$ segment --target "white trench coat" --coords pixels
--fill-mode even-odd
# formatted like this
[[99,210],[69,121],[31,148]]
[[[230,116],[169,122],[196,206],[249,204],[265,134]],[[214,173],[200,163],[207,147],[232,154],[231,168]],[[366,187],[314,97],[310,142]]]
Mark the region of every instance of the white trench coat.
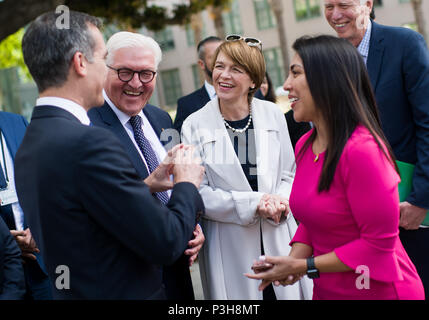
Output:
[[[257,160],[258,192],[253,192],[244,173],[220,114],[218,100],[214,98],[201,109],[189,116],[182,125],[182,143],[194,145],[203,161],[205,168],[205,176],[200,189],[206,210],[202,220],[202,225],[206,240],[199,255],[201,277],[205,299],[228,300],[243,299],[262,300],[262,292],[258,291],[260,281],[249,279],[242,274],[251,272],[251,264],[261,255],[261,231],[266,256],[287,256],[290,251],[289,243],[298,227],[291,213],[277,225],[271,220],[263,218],[256,214],[256,209],[263,194],[276,194],[289,198],[295,171],[295,159],[284,115],[275,104],[254,98],[252,102],[252,119],[254,128]],[[311,299],[313,282],[305,276],[301,281],[292,286],[282,287],[274,287],[277,299]]]

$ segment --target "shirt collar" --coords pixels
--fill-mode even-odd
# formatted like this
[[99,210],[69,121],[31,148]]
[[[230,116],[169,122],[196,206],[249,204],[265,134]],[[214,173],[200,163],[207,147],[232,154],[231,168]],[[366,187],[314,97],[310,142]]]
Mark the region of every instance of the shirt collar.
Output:
[[[104,89],[103,90],[103,96],[105,100],[114,112],[123,126],[124,126],[127,124],[131,117],[116,107],[112,101],[110,99],[106,93]],[[146,117],[144,115],[142,110],[138,114],[144,121]]]
[[358,52],[361,54],[365,61],[365,63],[367,62],[367,58],[368,58],[371,35],[372,25],[371,19],[368,24],[368,26],[364,36],[361,42],[357,48]]
[[90,125],[90,120],[85,109],[80,105],[68,99],[57,97],[41,97],[36,100],[36,107],[46,105],[58,107],[67,111],[76,117],[82,124],[86,125]]
[[206,81],[205,82],[205,88],[208,94],[210,99],[212,99],[216,96],[216,92],[214,86],[210,84]]

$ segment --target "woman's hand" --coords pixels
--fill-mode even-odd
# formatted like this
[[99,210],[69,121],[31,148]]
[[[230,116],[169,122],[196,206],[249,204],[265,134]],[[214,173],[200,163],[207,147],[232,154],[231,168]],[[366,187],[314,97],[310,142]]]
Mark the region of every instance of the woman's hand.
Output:
[[265,256],[265,262],[274,265],[266,271],[255,274],[246,273],[245,276],[251,279],[262,280],[262,282],[259,287],[260,291],[264,290],[270,283],[274,282],[275,285],[289,285],[293,284],[302,278],[302,276],[306,274],[306,270],[307,268],[305,259],[298,259],[288,256],[283,256],[275,257]]
[[264,194],[260,201],[260,202],[257,208],[257,212],[262,218],[271,219],[276,223],[279,224],[281,219],[283,215],[288,216],[286,215],[290,212],[289,203],[287,199],[277,195],[268,194]]

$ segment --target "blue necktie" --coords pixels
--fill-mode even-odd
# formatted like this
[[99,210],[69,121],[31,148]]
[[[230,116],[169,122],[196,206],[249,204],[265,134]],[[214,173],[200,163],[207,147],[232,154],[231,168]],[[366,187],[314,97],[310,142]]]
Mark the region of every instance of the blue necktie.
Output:
[[[157,168],[159,164],[156,154],[152,148],[150,143],[145,136],[142,129],[142,121],[141,117],[137,115],[138,116],[132,116],[129,121],[133,129],[135,141],[136,141],[145,159],[149,169],[149,174],[153,172]],[[157,192],[156,195],[159,200],[164,204],[168,203],[169,199],[168,193],[166,191],[162,192]]]

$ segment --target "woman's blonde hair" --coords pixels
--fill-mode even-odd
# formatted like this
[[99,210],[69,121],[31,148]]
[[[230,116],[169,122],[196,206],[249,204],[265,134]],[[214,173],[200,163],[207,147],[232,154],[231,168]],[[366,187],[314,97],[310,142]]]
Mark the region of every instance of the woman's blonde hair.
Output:
[[250,46],[242,40],[235,41],[225,41],[219,46],[215,52],[215,57],[213,60],[212,70],[213,70],[218,56],[220,52],[224,53],[228,57],[236,64],[243,68],[255,84],[255,88],[249,88],[248,99],[250,104],[254,94],[260,87],[264,78],[266,69],[265,60],[261,50],[258,47]]

